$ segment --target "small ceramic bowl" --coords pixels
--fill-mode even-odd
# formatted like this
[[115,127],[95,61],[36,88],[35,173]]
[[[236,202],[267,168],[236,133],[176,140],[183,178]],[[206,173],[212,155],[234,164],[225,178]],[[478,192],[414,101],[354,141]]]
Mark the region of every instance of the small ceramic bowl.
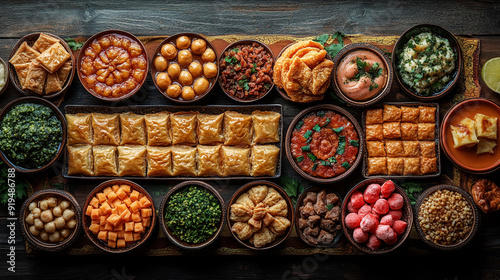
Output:
[[[133,96],[142,86],[147,78],[147,72],[149,69],[149,61],[145,47],[141,41],[135,36],[131,33],[119,30],[112,29],[97,33],[88,39],[80,50],[76,63],[78,76],[81,83],[86,90],[92,95],[99,99],[106,101],[110,101],[115,102],[124,100],[129,98]],[[96,92],[93,87],[90,87],[85,80],[84,74],[82,72],[82,61],[86,56],[86,51],[88,47],[90,47],[93,42],[106,35],[116,35],[119,37],[126,38],[131,41],[138,44],[141,47],[142,51],[141,55],[143,55],[145,59],[146,64],[145,68],[145,72],[142,79],[136,87],[125,94],[118,97],[107,97]],[[133,66],[134,62],[131,63]],[[132,60],[132,57],[129,58]]]
[[[463,71],[462,52],[459,43],[453,34],[444,28],[436,25],[426,24],[421,24],[413,27],[404,32],[397,41],[394,47],[394,50],[392,54],[392,63],[397,82],[402,91],[411,97],[419,100],[426,101],[435,100],[443,97],[452,91],[458,84]],[[430,32],[440,36],[448,40],[451,47],[457,56],[455,69],[452,74],[452,78],[444,88],[432,95],[426,96],[418,94],[411,88],[404,83],[398,70],[399,56],[407,42],[413,37],[424,32]]]
[[[393,68],[390,60],[382,50],[370,44],[364,43],[355,43],[345,46],[334,58],[334,67],[332,73],[332,79],[331,84],[337,96],[351,106],[356,107],[366,107],[374,104],[378,102],[386,96],[390,92],[393,80]],[[350,62],[344,60],[347,56],[360,51],[364,51],[373,54],[380,59],[383,63],[379,66],[384,69],[382,75],[385,79],[385,85],[379,85],[381,88],[379,93],[369,99],[363,100],[355,100],[351,98],[342,91],[338,78],[339,65]]]
[[[479,211],[475,205],[473,199],[467,192],[460,188],[454,186],[446,185],[438,185],[427,189],[420,195],[415,206],[415,225],[419,236],[422,241],[430,246],[435,249],[446,251],[450,251],[457,250],[462,248],[471,242],[476,234],[479,227],[480,220],[480,216]],[[419,218],[422,204],[427,197],[432,194],[439,190],[448,190],[460,193],[465,199],[468,203],[472,210],[473,219],[473,223],[470,231],[464,239],[457,243],[449,245],[444,245],[438,244],[426,239],[426,235],[420,225]]]
[[476,146],[468,148],[466,147],[454,148],[454,143],[450,125],[457,125],[463,119],[467,117],[473,120],[476,113],[479,113],[500,119],[500,105],[490,100],[482,98],[475,98],[463,101],[452,107],[446,114],[441,125],[440,134],[441,147],[446,155],[454,165],[467,172],[478,174],[484,174],[494,172],[500,168],[500,146],[497,139],[497,145],[493,148],[494,154],[488,153],[476,154]]
[[[219,67],[216,50],[209,40],[203,36],[199,34],[193,33],[180,33],[171,36],[162,41],[158,46],[153,54],[150,69],[151,76],[156,87],[165,97],[175,102],[180,103],[191,103],[196,102],[206,97],[212,90],[215,84],[217,83],[219,74]],[[202,67],[207,63],[212,62],[216,64],[217,68],[217,73],[215,77],[211,78],[206,78],[203,74],[198,78],[193,78],[193,83],[189,86],[193,86],[197,79],[204,77],[209,81],[209,86],[206,91],[199,95],[195,95],[195,98],[191,100],[182,99],[182,95],[176,98],[170,96],[166,93],[166,89],[162,89],[158,84],[156,78],[158,74],[163,72],[167,74],[167,70],[163,71],[158,71],[155,66],[155,59],[158,57],[162,57],[161,52],[161,48],[166,44],[173,44],[174,46],[177,39],[182,36],[186,36],[193,41],[197,39],[201,39],[205,41],[207,49],[209,48],[213,50],[215,55],[215,61],[204,61],[201,55],[194,54],[190,46],[188,49],[192,56],[194,61],[200,62]],[[178,62],[178,55],[172,60],[168,60],[168,65],[175,64],[180,65]],[[184,70],[190,72],[187,66],[180,66],[180,70],[183,71]],[[178,82],[173,83],[179,84],[182,88],[182,85]],[[177,51],[181,51],[178,48]]]
[[[226,209],[224,201],[222,197],[216,189],[207,183],[200,181],[186,181],[176,185],[170,189],[163,199],[161,203],[159,211],[159,215],[161,220],[161,226],[162,230],[169,240],[175,245],[183,249],[190,250],[202,249],[208,246],[214,242],[220,235],[224,227],[224,223],[225,209]],[[217,232],[211,237],[202,243],[192,244],[186,242],[181,240],[176,236],[172,232],[167,225],[165,220],[165,216],[166,212],[165,208],[170,197],[178,191],[184,188],[191,186],[198,186],[204,188],[218,199],[221,210],[221,214],[220,221]]]
[[10,74],[9,68],[7,64],[4,60],[0,58],[0,63],[3,65],[4,69],[4,79],[5,83],[1,89],[0,87],[0,95],[4,92],[5,92],[8,86],[9,82],[9,72]]
[[[234,238],[243,246],[250,249],[260,251],[267,250],[278,246],[288,237],[292,230],[294,223],[294,210],[292,202],[290,198],[282,188],[276,184],[269,181],[260,180],[248,183],[239,188],[233,195],[228,203],[226,217],[229,228]],[[234,233],[231,229],[234,223],[230,218],[231,214],[231,207],[242,194],[259,185],[265,185],[274,188],[285,200],[287,204],[287,216],[286,218],[290,221],[290,225],[287,230],[283,235],[279,236],[271,243],[263,247],[255,247],[254,245],[250,244],[248,240],[243,240],[239,239],[235,232]]]
[[341,216],[342,202],[342,198],[337,192],[333,192],[323,188],[316,187],[312,187],[305,190],[299,197],[297,201],[297,204],[295,208],[295,225],[296,225],[295,229],[298,235],[302,240],[302,241],[310,246],[321,248],[333,248],[338,246],[343,234],[342,228],[334,233],[335,235],[332,243],[327,245],[319,244],[314,244],[309,241],[304,235],[304,229],[299,229],[299,219],[301,218],[300,209],[302,205],[304,207],[303,202],[306,197],[308,192],[313,192],[318,193],[323,190],[327,190],[327,194],[332,193],[336,194],[339,199],[337,203],[333,206],[337,206],[340,208],[339,217],[339,221],[335,221],[336,225],[342,225],[340,220]]
[[[135,190],[145,196],[149,200],[151,204],[148,208],[152,208],[152,214],[149,227],[147,227],[140,240],[135,241],[124,248],[110,248],[107,243],[99,239],[98,236],[91,232],[90,228],[89,228],[92,223],[91,217],[84,213],[82,218],[84,231],[88,239],[99,248],[108,253],[122,253],[130,251],[142,245],[152,236],[156,223],[156,212],[153,199],[145,189],[138,184],[128,180],[120,179],[112,179],[104,182],[100,184],[91,191],[87,197],[86,201],[83,208],[85,212],[88,211],[92,199],[96,197],[97,194],[103,192],[104,189],[117,185],[130,185],[131,191]],[[116,198],[113,200],[120,199]]]
[[51,109],[55,114],[57,118],[61,123],[62,135],[62,140],[56,155],[55,154],[54,158],[47,163],[45,165],[35,169],[28,169],[21,166],[16,165],[10,161],[4,151],[0,150],[0,157],[9,167],[13,168],[17,171],[23,173],[31,173],[40,172],[46,170],[54,164],[59,158],[62,154],[64,150],[65,145],[67,136],[67,128],[66,121],[64,116],[58,108],[51,102],[39,97],[23,97],[15,100],[7,104],[0,113],[0,122],[1,124],[6,114],[15,106],[24,103],[31,103],[43,105]]
[[[288,128],[285,142],[285,146],[287,158],[291,165],[297,173],[308,180],[315,182],[315,183],[328,184],[342,180],[351,174],[358,166],[362,160],[364,149],[364,139],[361,127],[355,118],[347,111],[335,105],[316,105],[316,106],[308,108],[302,111],[293,119]],[[313,112],[324,111],[327,110],[332,111],[340,115],[345,116],[355,129],[357,133],[359,141],[359,145],[356,159],[352,165],[345,172],[330,178],[325,178],[313,176],[301,169],[293,155],[291,149],[291,141],[293,132],[299,122],[307,115]]]
[[[37,249],[50,252],[56,252],[61,251],[71,246],[80,235],[82,228],[81,216],[82,216],[80,207],[76,199],[69,193],[65,191],[57,189],[44,189],[39,191],[38,191],[25,200],[21,208],[19,219],[20,227],[25,240]],[[39,238],[34,236],[30,231],[31,226],[26,221],[26,219],[30,213],[29,205],[33,202],[41,202],[44,198],[54,197],[60,202],[64,200],[70,203],[69,209],[73,210],[74,214],[74,218],[76,221],[76,225],[74,229],[70,229],[70,234],[62,241],[56,243],[52,243],[48,241],[44,241]],[[37,207],[39,207],[38,203],[37,203]]]
[[345,217],[350,213],[347,207],[352,195],[355,191],[360,191],[362,194],[366,188],[371,184],[378,184],[382,186],[387,180],[383,179],[368,179],[363,181],[362,181],[355,186],[349,191],[344,200],[342,206],[342,226],[346,237],[353,245],[364,253],[377,255],[392,252],[403,244],[410,234],[413,222],[413,213],[411,203],[404,190],[394,183],[395,189],[394,193],[400,194],[404,198],[404,203],[402,208],[402,217],[399,219],[406,222],[407,226],[404,233],[400,236],[399,235],[396,244],[388,245],[381,241],[382,245],[378,250],[372,250],[365,245],[355,242],[353,236],[353,230],[348,228],[345,223]]
[[[273,81],[266,93],[257,98],[244,99],[231,95],[226,88],[223,87],[223,75],[222,62],[225,58],[225,53],[239,45],[251,45],[255,43],[263,47],[268,54],[272,57],[272,67],[273,69],[276,60],[270,48],[265,44],[261,42],[254,40],[241,40],[228,45],[220,55],[218,59],[219,61],[219,72],[220,72],[218,80],[220,86],[226,95],[232,99],[238,102],[247,103],[254,102],[263,98],[270,93],[274,85]],[[271,78],[272,81],[272,75]]]
[[[66,42],[61,38],[53,34],[42,32],[58,39],[62,45],[70,55],[70,59],[72,63],[72,69],[60,91],[50,94],[41,96],[34,92],[27,89],[23,89],[21,84],[17,76],[17,73],[14,66],[9,62],[9,74],[11,83],[13,84],[17,91],[24,95],[29,96],[39,96],[46,99],[50,99],[61,95],[67,92],[74,78],[75,72],[75,60],[73,54],[73,52]],[[9,61],[24,41],[27,42],[31,47],[36,41],[41,33],[37,33],[33,33],[26,35],[19,40],[14,47],[9,57]]]

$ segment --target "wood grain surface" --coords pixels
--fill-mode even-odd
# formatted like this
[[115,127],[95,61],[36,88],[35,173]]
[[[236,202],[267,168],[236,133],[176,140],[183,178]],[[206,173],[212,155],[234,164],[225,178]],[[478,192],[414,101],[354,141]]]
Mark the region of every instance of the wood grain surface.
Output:
[[[0,12],[0,57],[6,60],[18,39],[31,32],[46,31],[65,37],[89,36],[102,30],[114,28],[126,30],[138,36],[171,35],[180,32],[194,32],[209,35],[244,34],[252,35],[267,34],[287,34],[301,36],[312,36],[339,31],[349,34],[398,35],[414,25],[422,23],[438,24],[458,35],[466,35],[480,39],[480,66],[490,58],[500,56],[500,1],[306,1],[195,1],[26,1],[2,1]],[[205,256],[157,257],[100,255],[96,256],[67,256],[63,254],[28,257],[24,251],[24,244],[20,230],[15,231],[16,274],[7,271],[6,256],[9,252],[6,208],[0,206],[0,279],[223,279],[227,278],[276,279],[369,279],[376,278],[403,279],[500,279],[500,212],[483,215],[480,236],[467,248],[451,254],[433,251],[422,242],[416,239],[406,243],[397,251],[386,256],[327,256],[319,254],[308,256],[279,256],[263,253],[250,256]],[[164,104],[171,105],[156,89],[149,76],[139,95],[115,106],[123,106]],[[108,105],[86,93],[76,78],[61,106],[71,104]],[[275,91],[258,104],[284,104],[285,129],[293,117],[305,107],[285,101]],[[68,180],[67,189],[78,194],[77,201],[85,200],[84,193],[92,188],[93,183],[82,183],[77,180]],[[10,84],[8,89],[0,98],[0,109],[8,102],[22,96]],[[219,95],[204,102],[212,104],[235,104],[217,88]],[[172,182],[151,183],[149,187],[160,195]],[[484,96],[500,102],[500,97],[487,88],[480,78]],[[282,171],[283,176],[299,177],[288,164]],[[345,191],[355,184],[348,179],[335,187]],[[446,159],[443,163],[443,173],[450,174],[453,168]],[[246,182],[235,181],[230,183],[236,186]],[[361,175],[358,168],[356,177]],[[57,168],[50,172],[58,173]]]

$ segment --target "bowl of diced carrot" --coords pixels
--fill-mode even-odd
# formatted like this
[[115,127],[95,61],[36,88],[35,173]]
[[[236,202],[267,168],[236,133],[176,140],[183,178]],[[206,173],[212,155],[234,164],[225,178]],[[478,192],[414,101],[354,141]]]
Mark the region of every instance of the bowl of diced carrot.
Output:
[[120,179],[114,179],[102,183],[91,191],[85,202],[84,209],[85,214],[83,220],[84,231],[91,242],[106,252],[115,253],[120,253],[129,251],[143,244],[151,235],[156,222],[156,214],[153,200],[147,191],[139,185],[131,181]]

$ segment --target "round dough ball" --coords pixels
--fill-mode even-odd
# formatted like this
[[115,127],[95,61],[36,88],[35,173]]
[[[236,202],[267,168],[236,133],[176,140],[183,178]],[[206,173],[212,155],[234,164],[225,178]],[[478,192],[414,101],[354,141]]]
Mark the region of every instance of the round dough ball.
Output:
[[60,233],[57,231],[53,232],[53,233],[49,235],[49,240],[52,242],[58,242],[60,239]]
[[44,228],[47,233],[54,233],[56,231],[56,227],[54,222],[49,222],[44,225]]
[[53,208],[52,211],[53,215],[57,217],[60,217],[61,216],[63,211],[61,207],[59,206],[57,206]]
[[178,84],[173,84],[169,86],[166,91],[167,95],[173,98],[177,98],[181,95],[182,91],[182,89],[180,85]]
[[175,63],[171,63],[173,64],[170,64],[167,71],[169,75],[172,79],[176,79],[178,78],[181,71],[179,64]]
[[204,68],[204,76],[207,78],[212,78],[216,76],[217,74],[217,67],[215,63],[209,62],[211,63],[206,63],[203,68]]
[[188,68],[188,69],[190,73],[191,73],[194,78],[196,78],[202,75],[203,69],[202,65],[197,61],[192,61]]
[[47,241],[49,238],[49,234],[47,232],[43,231],[42,231],[39,236],[42,241]]
[[51,210],[46,210],[41,213],[40,218],[42,221],[46,223],[52,221],[53,219],[53,215]]
[[48,205],[49,207],[53,207],[57,206],[57,199],[53,197],[51,197],[47,199],[48,201]]
[[54,220],[54,221],[56,228],[59,229],[63,228],[66,224],[66,222],[63,217],[59,217]]
[[70,203],[67,201],[65,200],[61,202],[59,206],[60,206],[61,209],[64,210],[70,207]]
[[26,217],[25,222],[28,223],[30,225],[34,225],[34,218],[32,213],[31,213]]
[[60,232],[61,236],[64,238],[68,237],[70,233],[70,230],[68,229],[62,229]]
[[44,224],[40,219],[36,218],[35,218],[34,222],[34,226],[38,229],[39,229],[39,230],[44,228]]
[[37,208],[37,206],[36,202],[31,202],[29,205],[29,211],[31,211],[36,208]]
[[178,54],[178,63],[182,66],[187,67],[192,61],[192,55],[190,51],[188,50],[180,50]]
[[43,210],[47,210],[49,208],[48,201],[49,200],[42,200],[39,204],[40,209]]
[[68,221],[66,225],[68,229],[69,228],[71,229],[75,228],[76,224],[76,220],[75,219],[71,219],[73,220]]
[[195,92],[197,95],[201,95],[202,94],[208,90],[210,84],[208,80],[202,76],[195,81],[193,88]]
[[193,77],[189,71],[182,70],[178,78],[179,81],[181,85],[186,86],[191,85],[193,82]]
[[75,214],[73,210],[67,209],[65,210],[64,210],[63,214],[63,218],[67,221],[73,218]]
[[188,49],[191,44],[191,39],[189,37],[185,36],[181,36],[176,39],[176,45],[178,49]]
[[192,52],[199,55],[200,54],[202,54],[206,49],[206,45],[207,45],[205,40],[201,39],[197,39],[193,41],[191,47]]
[[39,218],[41,213],[41,209],[40,208],[36,208],[32,210],[31,213],[32,213],[34,218]]
[[167,43],[168,44],[164,44],[161,48],[161,52],[162,56],[168,60],[170,60],[174,59],[177,55],[177,49],[173,44]]
[[158,71],[165,71],[167,69],[168,65],[168,61],[162,56],[157,56],[154,61],[155,69]]
[[38,236],[40,233],[39,229],[38,229],[34,226],[30,226],[29,229],[30,234],[34,236]]
[[182,89],[182,98],[185,100],[193,100],[195,97],[195,93],[192,87],[188,86],[184,86]]
[[159,87],[164,90],[172,83],[171,79],[167,73],[163,72],[159,73],[158,73],[156,77],[156,82]]
[[214,62],[216,58],[215,52],[210,48],[208,48],[203,52],[202,57],[203,61],[208,62]]

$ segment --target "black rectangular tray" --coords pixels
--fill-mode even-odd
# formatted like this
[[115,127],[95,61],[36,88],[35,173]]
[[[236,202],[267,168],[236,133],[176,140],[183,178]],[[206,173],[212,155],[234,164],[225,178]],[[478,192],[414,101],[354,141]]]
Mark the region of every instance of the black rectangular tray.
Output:
[[167,111],[172,113],[184,111],[196,111],[200,113],[211,114],[220,114],[227,111],[233,111],[245,114],[250,114],[255,110],[276,112],[281,114],[279,132],[279,136],[280,142],[271,144],[280,148],[280,152],[276,168],[276,172],[274,176],[260,176],[256,177],[248,176],[231,176],[223,177],[209,176],[205,177],[191,176],[171,176],[167,177],[131,176],[96,176],[68,175],[68,155],[67,148],[65,148],[63,168],[62,173],[63,177],[71,179],[90,179],[105,180],[119,178],[123,179],[144,180],[163,180],[167,179],[172,180],[210,180],[243,179],[267,179],[278,178],[281,176],[283,131],[283,113],[281,104],[273,104],[269,105],[240,105],[188,106],[177,106],[159,105],[155,106],[147,105],[138,105],[131,107],[120,107],[76,105],[67,105],[64,109],[64,114],[89,113],[121,113],[130,112],[138,114],[147,114]]
[[362,122],[361,124],[363,132],[367,133],[366,132],[366,112],[370,109],[374,109],[383,108],[384,105],[392,105],[400,107],[402,106],[413,107],[423,106],[432,107],[436,107],[435,124],[436,134],[435,140],[435,144],[437,163],[437,169],[436,173],[429,174],[423,175],[392,175],[386,174],[368,175],[368,153],[366,139],[364,140],[365,146],[365,152],[363,156],[362,174],[366,178],[381,178],[404,179],[413,179],[432,178],[440,176],[441,172],[440,150],[439,115],[439,103],[408,102],[389,102],[375,105],[364,110],[362,114]]

